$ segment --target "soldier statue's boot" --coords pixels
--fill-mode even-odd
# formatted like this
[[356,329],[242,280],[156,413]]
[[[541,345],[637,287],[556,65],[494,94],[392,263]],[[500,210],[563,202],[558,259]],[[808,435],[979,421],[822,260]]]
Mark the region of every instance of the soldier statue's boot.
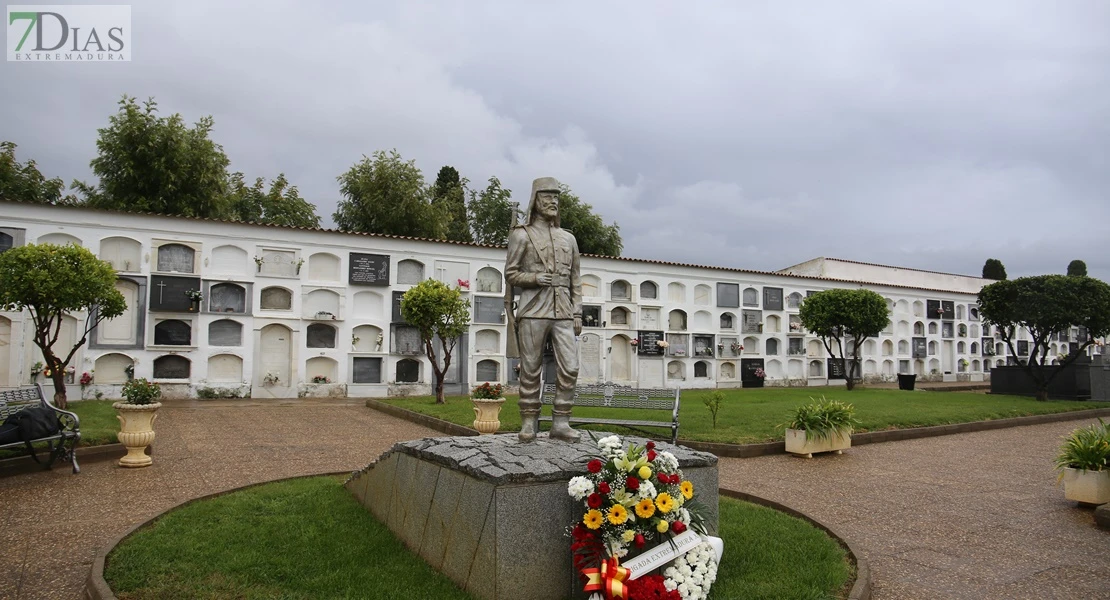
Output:
[[552,427],[549,434],[551,438],[569,442],[578,442],[581,434],[570,427],[570,422],[571,410],[556,410],[552,411]]
[[540,409],[529,409],[521,408],[520,412],[522,424],[520,433],[518,435],[519,442],[530,442],[534,441],[539,430],[538,422],[540,413]]

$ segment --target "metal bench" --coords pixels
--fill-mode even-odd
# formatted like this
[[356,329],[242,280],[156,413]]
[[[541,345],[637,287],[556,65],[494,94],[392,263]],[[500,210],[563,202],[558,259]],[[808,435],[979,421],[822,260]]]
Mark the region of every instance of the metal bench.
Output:
[[[46,442],[50,455],[45,465],[48,470],[59,457],[71,461],[74,474],[80,473],[80,469],[76,460],[75,447],[80,438],[79,418],[75,413],[57,408],[46,400],[41,385],[0,391],[0,424],[11,415],[31,407],[44,406],[51,408],[57,416],[61,425],[59,432],[53,435],[28,441],[32,443]],[[24,440],[0,445],[0,449],[26,448]],[[37,462],[43,462],[32,452],[32,458]]]
[[[570,421],[573,424],[595,424],[618,425],[650,435],[640,428],[647,427],[656,427],[669,428],[671,432],[670,442],[677,445],[678,418],[680,402],[680,390],[663,388],[636,388],[611,384],[590,384],[575,387],[574,407],[595,407],[620,409],[671,410],[671,421],[659,421],[584,417],[572,414]],[[556,384],[545,384],[541,388],[541,405],[553,405],[556,390]],[[551,421],[551,416],[541,416],[540,421]]]

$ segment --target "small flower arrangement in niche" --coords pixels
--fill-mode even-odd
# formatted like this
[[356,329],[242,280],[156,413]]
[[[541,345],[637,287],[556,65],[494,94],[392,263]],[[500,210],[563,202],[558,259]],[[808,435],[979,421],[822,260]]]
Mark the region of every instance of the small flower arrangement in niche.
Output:
[[312,377],[311,382],[315,384],[327,384],[331,383],[331,379],[326,376],[319,375]]
[[640,342],[638,338],[633,338],[630,342],[630,344],[634,347],[638,346]]
[[472,399],[501,399],[503,392],[503,386],[500,384],[491,384],[487,382],[481,385],[474,387],[471,392]]
[[[676,457],[668,451],[656,451],[654,441],[641,447],[633,444],[626,449],[618,436],[609,436],[596,441],[600,453],[586,464],[587,473],[570,479],[567,490],[572,498],[583,503],[584,515],[570,530],[573,563],[591,600],[619,598],[665,598],[671,600],[701,599],[706,597],[715,579],[719,556],[707,542],[720,540],[706,537],[703,513],[705,509],[697,500],[693,483],[684,479]],[[675,558],[674,564],[660,575],[647,575]],[[627,558],[625,567],[619,561]]]
[[744,347],[743,345],[737,342],[733,342],[730,347],[733,353],[737,353],[737,354],[743,351]]
[[670,346],[669,342],[668,342],[664,340],[658,340],[656,343],[659,348],[665,349],[669,347]]
[[459,279],[457,279],[457,283],[459,288],[469,290],[470,288],[470,284],[469,280]]
[[93,376],[88,372],[84,372],[81,377],[79,382],[81,386],[87,386],[93,382]]
[[753,373],[754,376],[759,379],[763,379],[765,378],[766,374],[763,368],[757,368]]
[[264,377],[263,380],[264,385],[270,386],[280,383],[280,379],[278,375],[269,371]]
[[203,299],[203,295],[201,291],[197,290],[187,290],[183,293],[193,302],[199,302]]

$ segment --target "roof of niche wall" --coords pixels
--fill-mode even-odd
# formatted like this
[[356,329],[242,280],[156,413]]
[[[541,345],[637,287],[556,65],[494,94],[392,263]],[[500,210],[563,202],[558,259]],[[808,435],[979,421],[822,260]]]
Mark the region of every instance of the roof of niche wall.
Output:
[[[505,250],[506,246],[465,242],[388,234],[343,231],[338,229],[301,227],[244,221],[160,214],[151,212],[110,210],[76,205],[47,205],[0,198],[0,205],[10,204],[55,210],[65,210],[127,215],[169,220],[216,223],[243,226],[311,232],[420,242],[441,245],[452,245]],[[787,278],[813,280],[861,285],[879,285],[895,288],[934,292],[966,294],[964,291],[897,284],[884,282],[837,278],[818,275],[793,274],[786,271],[801,265],[818,263],[825,260],[832,260],[886,268],[938,273],[905,267],[896,267],[839,259],[819,257],[779,271],[749,269],[628,257],[616,257],[582,253],[582,256],[600,260],[648,264]]]

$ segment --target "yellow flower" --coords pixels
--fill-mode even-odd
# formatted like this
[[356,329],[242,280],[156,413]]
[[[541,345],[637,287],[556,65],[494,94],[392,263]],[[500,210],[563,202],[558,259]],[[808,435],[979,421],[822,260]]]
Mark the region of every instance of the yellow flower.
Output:
[[623,506],[618,504],[611,507],[608,512],[607,518],[609,522],[614,525],[622,525],[628,518],[628,510]]
[[668,493],[664,492],[657,495],[655,503],[661,513],[665,514],[671,511],[674,506],[674,501]]
[[650,479],[652,473],[651,468],[645,465],[639,468],[638,474],[641,479],[646,480]]
[[693,494],[693,484],[689,481],[683,481],[680,485],[680,489],[683,497],[688,500],[692,498]]
[[656,528],[659,533],[665,533],[669,528],[669,523],[665,520],[661,520],[657,524]]
[[636,505],[635,510],[637,516],[641,518],[649,518],[655,513],[655,506],[651,499],[643,499]]
[[599,529],[602,523],[602,514],[599,510],[591,509],[583,517],[584,524],[590,529],[595,530]]

